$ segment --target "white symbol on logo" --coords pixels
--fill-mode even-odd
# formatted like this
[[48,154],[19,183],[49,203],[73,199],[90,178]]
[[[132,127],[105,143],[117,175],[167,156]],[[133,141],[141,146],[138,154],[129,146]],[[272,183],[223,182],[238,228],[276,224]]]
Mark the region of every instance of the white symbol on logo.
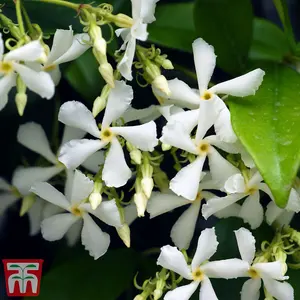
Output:
[[20,288],[20,293],[26,293],[28,283],[30,282],[31,283],[32,291],[33,293],[37,293],[38,281],[38,279],[36,275],[28,273],[28,271],[33,270],[38,270],[39,268],[39,264],[37,263],[8,263],[7,265],[7,269],[19,272],[13,274],[8,277],[8,281],[9,293],[14,293],[16,283],[18,283]]

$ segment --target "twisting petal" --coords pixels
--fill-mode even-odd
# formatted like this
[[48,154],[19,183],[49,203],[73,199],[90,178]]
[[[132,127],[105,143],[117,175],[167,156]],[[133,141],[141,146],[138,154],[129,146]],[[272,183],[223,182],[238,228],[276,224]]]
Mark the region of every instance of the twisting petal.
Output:
[[64,128],[63,135],[61,143],[61,146],[70,141],[76,139],[81,139],[85,136],[86,132],[80,129],[74,127],[68,126],[66,125]]
[[242,207],[240,213],[240,217],[243,218],[244,222],[250,223],[251,229],[255,229],[259,227],[261,224],[263,220],[264,212],[262,205],[260,204],[259,197],[259,192],[255,192],[254,194],[247,197],[242,205]]
[[256,249],[255,248],[255,239],[251,232],[247,229],[242,227],[238,230],[234,231],[238,246],[240,254],[242,259],[247,262],[251,265],[253,260],[255,256]]
[[29,42],[29,43],[21,47],[11,51],[7,53],[4,57],[4,61],[35,61],[42,57],[43,52],[44,54],[44,49],[39,41],[35,41]]
[[246,187],[244,177],[239,173],[229,177],[224,186],[225,191],[230,194],[235,193],[242,193],[246,192]]
[[0,79],[0,110],[2,110],[5,106],[7,104],[8,98],[8,94],[12,87],[15,86],[16,82],[16,75],[15,73],[11,73],[11,74],[4,76],[1,78]]
[[107,186],[112,187],[120,187],[126,184],[130,178],[132,173],[126,162],[124,155],[123,150],[117,138],[113,138],[110,145],[110,148],[106,157],[102,174],[102,178]]
[[103,142],[99,140],[94,140],[82,139],[80,140],[72,140],[61,147],[59,154],[59,161],[63,163],[68,169],[74,169],[76,168],[85,161],[88,157],[96,152],[106,146],[106,142]]
[[265,213],[266,221],[270,226],[284,211],[284,209],[279,208],[274,201],[271,201],[267,206],[266,212]]
[[50,147],[46,134],[41,125],[33,122],[29,122],[20,126],[17,135],[17,139],[19,143],[31,150],[41,155],[54,164],[58,163],[57,162],[57,159]]
[[[193,110],[191,110],[178,112],[171,114],[170,115],[168,119],[167,117],[168,123],[177,122],[181,123],[185,129],[186,131],[190,133],[195,127],[198,123],[199,114],[199,110],[197,109]],[[170,111],[177,109],[181,109],[173,105],[173,107],[171,107]]]
[[94,186],[94,182],[84,175],[84,174],[77,170],[75,170],[74,177],[73,176],[71,195],[70,201],[74,204],[79,203],[88,197],[92,191]]
[[186,166],[180,170],[177,174],[170,182],[170,189],[176,194],[190,200],[194,200],[197,196],[200,179],[203,166],[206,156],[198,156],[195,161]]
[[201,201],[197,201],[191,205],[179,218],[173,226],[171,232],[170,236],[175,245],[181,250],[182,249],[188,249],[190,245],[190,243],[193,237],[196,225],[197,220],[199,213]]
[[285,282],[281,282],[268,278],[263,278],[263,282],[266,289],[272,296],[278,300],[293,300],[294,298],[294,290],[292,286],[289,283]]
[[252,95],[254,95],[257,90],[261,84],[263,80],[265,73],[263,70],[259,69],[255,69],[255,70],[243,75],[233,79],[216,85],[209,89],[211,92],[216,93],[226,94],[234,96],[241,97]]
[[147,211],[150,215],[150,219],[170,211],[176,208],[186,205],[190,204],[193,202],[187,200],[172,193],[173,194],[167,194],[156,192],[152,192],[151,197],[148,202],[147,207]]
[[[186,300],[190,299],[190,298],[199,286],[199,282],[194,281],[194,282],[191,283],[187,285],[185,285],[178,287],[171,291],[167,292],[165,296],[164,295],[164,300]],[[202,298],[204,299],[202,300],[207,299],[211,300],[211,298]]]
[[47,65],[51,65],[56,60],[64,54],[71,47],[73,39],[73,31],[70,26],[70,30],[57,29],[54,35],[52,47],[50,53],[48,57]]
[[58,65],[64,63],[69,62],[76,59],[81,56],[84,52],[88,50],[91,46],[87,43],[90,39],[88,34],[84,33],[82,34],[78,34],[74,35],[72,43],[68,50],[59,57],[52,63]]
[[260,278],[258,279],[250,279],[246,281],[243,285],[241,292],[241,300],[259,300],[260,296],[261,279]]
[[122,115],[129,107],[133,98],[133,91],[132,87],[128,85],[123,81],[115,81],[115,88],[112,89],[108,97],[107,104],[105,111],[105,112],[102,123],[102,128],[106,128],[110,126],[111,123],[121,117]]
[[201,232],[200,236],[198,240],[197,248],[191,264],[192,268],[192,270],[194,270],[201,265],[204,261],[209,260],[216,251],[219,243],[218,243],[214,228],[207,228]]
[[192,278],[191,270],[188,266],[183,254],[175,247],[169,246],[171,245],[166,245],[161,248],[161,252],[159,256],[157,261],[157,265],[159,265],[169,270],[173,271],[187,279],[191,280]]
[[160,0],[141,0],[141,12],[140,16],[142,19],[144,23],[148,23],[148,24],[153,22],[156,20],[154,15],[156,6],[156,3]]
[[50,217],[44,220],[41,224],[41,231],[44,239],[49,241],[53,241],[60,240],[74,223],[79,220],[79,218],[69,213],[65,213],[61,214],[58,214]]
[[201,286],[199,296],[199,300],[208,300],[206,299],[213,300],[218,300],[218,299],[212,286],[211,282],[208,277],[205,277],[203,281],[201,282]]
[[226,152],[236,154],[241,153],[242,146],[238,141],[234,143],[228,143],[224,141],[223,141],[216,135],[213,135],[205,137],[205,140],[209,142],[212,145]]
[[26,86],[32,91],[39,95],[43,98],[50,99],[54,96],[55,88],[55,86],[49,74],[45,72],[35,71],[24,65],[13,63],[14,69],[18,72]]
[[39,182],[37,183],[36,183],[32,186],[30,191],[34,193],[43,199],[49,202],[66,210],[69,210],[70,204],[69,202],[64,195],[51,185],[49,183],[45,182]]
[[80,102],[76,101],[68,101],[61,106],[59,112],[58,116],[58,120],[66,125],[77,128],[89,133],[98,139],[100,136],[100,131],[97,126],[96,122],[91,112],[85,105]]
[[84,221],[84,225],[83,225],[81,237],[82,243],[85,247],[86,250],[90,252],[88,253],[96,260],[107,252],[110,242],[110,236],[99,228],[93,220],[88,214],[84,214],[83,219]]
[[237,204],[238,203],[234,203],[229,206],[213,214],[216,216],[216,217],[221,219],[221,218],[238,217],[239,217],[241,208],[241,205]]
[[151,121],[151,122],[141,125],[134,126],[114,127],[111,128],[111,131],[116,134],[123,136],[126,140],[139,149],[143,150],[144,151],[153,151],[155,146],[157,146],[158,142],[157,135],[156,126],[155,122]]
[[13,175],[12,181],[12,185],[16,187],[18,190],[23,196],[29,194],[30,189],[33,184],[37,182],[46,181],[47,181],[51,178],[60,173],[64,168],[63,166],[54,166],[52,167],[25,167],[27,168],[21,167],[16,169]]
[[279,261],[273,261],[275,262],[257,263],[252,265],[252,268],[258,272],[262,278],[266,278],[267,277],[277,280],[283,280],[288,279],[288,276],[283,276],[284,268],[283,263],[282,263]]
[[53,69],[49,71],[47,71],[51,77],[52,81],[53,81],[55,86],[57,86],[59,83],[61,79],[61,72],[59,66],[53,66]]
[[208,87],[209,82],[213,73],[216,63],[216,55],[215,55],[213,46],[210,45],[200,38],[198,38],[192,43],[193,49],[194,59],[197,76],[200,93],[203,93]]
[[145,123],[155,120],[160,117],[161,113],[158,111],[158,107],[156,105],[152,105],[148,107],[143,109],[136,109],[131,107],[127,109],[123,115],[122,116],[122,120],[123,118],[126,124],[133,121],[139,120],[141,124]]

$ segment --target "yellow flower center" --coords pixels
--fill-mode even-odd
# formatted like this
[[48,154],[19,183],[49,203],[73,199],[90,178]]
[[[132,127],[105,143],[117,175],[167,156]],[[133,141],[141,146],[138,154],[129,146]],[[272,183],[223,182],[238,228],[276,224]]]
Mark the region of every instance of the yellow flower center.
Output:
[[76,216],[78,217],[82,217],[83,211],[77,206],[73,206],[71,209],[71,213]]
[[197,146],[199,154],[202,155],[206,155],[208,153],[210,146],[209,144],[205,142],[202,142]]
[[249,276],[254,279],[260,278],[259,274],[256,270],[251,267],[248,271]]
[[13,70],[13,66],[11,62],[0,62],[0,73],[8,74],[12,72]]
[[108,142],[110,142],[114,136],[113,131],[112,133],[111,129],[107,128],[108,129],[105,129],[101,131],[101,135],[100,136],[101,140]]
[[205,275],[203,271],[202,271],[199,267],[195,269],[192,274],[192,277],[194,281],[201,281],[203,280]]
[[258,189],[258,188],[254,186],[252,187],[247,187],[246,192],[248,193],[246,194],[253,195]]
[[44,66],[44,71],[49,72],[55,70],[57,66],[53,64],[45,67]]
[[211,100],[213,96],[213,94],[211,92],[207,91],[205,91],[200,98],[203,100]]
[[203,198],[200,192],[198,192],[196,197],[194,201],[193,202],[197,201],[201,201]]

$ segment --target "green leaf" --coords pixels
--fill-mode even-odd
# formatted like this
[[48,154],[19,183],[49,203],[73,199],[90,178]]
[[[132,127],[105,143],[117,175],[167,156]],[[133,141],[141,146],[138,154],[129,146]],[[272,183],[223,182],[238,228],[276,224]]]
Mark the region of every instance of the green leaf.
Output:
[[91,50],[89,50],[75,61],[71,63],[68,67],[64,72],[64,76],[68,81],[73,88],[86,100],[93,101],[98,96],[99,96],[102,89],[104,85],[104,81],[101,76],[98,70],[98,63],[94,57]]
[[276,25],[264,19],[256,18],[255,17],[253,25],[253,39],[249,54],[249,58],[253,60],[266,60],[270,61],[281,62],[284,58],[289,52],[289,47],[287,39],[285,35],[281,29]]
[[192,43],[197,37],[195,30],[193,16],[193,11],[194,3],[179,3],[177,4],[166,4],[158,6],[155,13],[156,21],[148,26],[149,36],[149,40],[160,45],[188,52],[192,52]]
[[202,38],[210,44],[214,46],[217,57],[218,55],[217,64],[225,71],[234,74],[241,74],[245,70],[248,57],[248,52],[251,44],[253,16],[251,1],[249,0],[196,0],[194,15],[195,25],[198,36]]
[[65,299],[79,300],[86,299],[97,299],[114,300],[118,298],[122,292],[130,286],[137,268],[136,253],[129,249],[119,249],[117,250],[111,250],[102,257],[96,261],[86,253],[77,254],[68,261],[58,267],[54,268],[44,275],[41,284],[40,300]]
[[299,167],[300,155],[300,91],[300,77],[298,73],[288,67],[273,64],[265,67],[266,75],[262,85],[257,92],[255,96],[251,96],[244,98],[229,98],[229,104],[231,112],[231,119],[234,130],[241,141],[253,158],[265,181],[270,188],[275,198],[277,205],[284,208],[287,202],[292,184]]

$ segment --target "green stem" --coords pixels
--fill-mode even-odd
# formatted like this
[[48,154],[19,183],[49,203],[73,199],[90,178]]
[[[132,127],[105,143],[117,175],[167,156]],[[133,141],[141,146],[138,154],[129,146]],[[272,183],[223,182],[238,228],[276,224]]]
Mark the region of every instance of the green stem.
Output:
[[30,33],[34,33],[35,30],[34,29],[32,25],[31,21],[27,12],[23,4],[22,5],[21,7],[23,15],[25,20],[26,26],[27,26]]
[[16,10],[17,20],[19,25],[20,31],[23,36],[25,36],[25,30],[22,16],[21,5],[21,0],[16,0]]
[[66,1],[60,0],[39,0],[37,1],[33,1],[36,2],[41,2],[48,3],[56,5],[63,6],[73,9],[77,11],[80,9],[81,5],[82,4],[77,4]]

